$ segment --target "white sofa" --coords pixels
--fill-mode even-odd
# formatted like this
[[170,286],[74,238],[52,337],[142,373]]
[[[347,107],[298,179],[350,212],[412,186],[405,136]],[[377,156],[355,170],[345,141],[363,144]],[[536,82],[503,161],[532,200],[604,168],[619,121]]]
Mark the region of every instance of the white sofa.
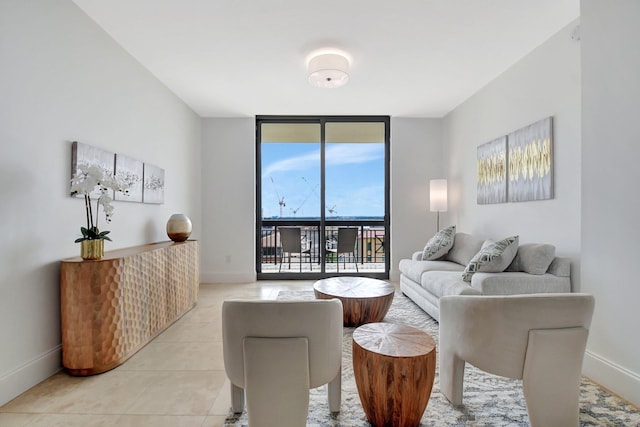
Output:
[[503,295],[545,293],[571,293],[570,270],[570,259],[555,256],[555,249],[552,245],[538,244],[525,244],[520,246],[511,264],[503,272],[477,272],[471,276],[470,282],[463,280],[462,274],[469,263],[483,246],[486,240],[464,233],[456,233],[452,246],[446,254],[436,260],[422,260],[423,251],[415,252],[410,259],[404,259],[399,262],[400,278],[400,290],[437,321],[440,317],[439,298],[448,295]]

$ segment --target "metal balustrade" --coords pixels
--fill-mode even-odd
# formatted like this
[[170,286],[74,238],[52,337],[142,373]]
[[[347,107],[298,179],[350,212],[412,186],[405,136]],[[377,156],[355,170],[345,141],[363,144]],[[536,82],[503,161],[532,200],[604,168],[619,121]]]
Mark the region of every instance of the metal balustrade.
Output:
[[[317,220],[263,220],[260,232],[259,247],[259,261],[261,273],[278,273],[283,255],[279,229],[285,227],[297,227],[301,229],[302,254],[293,254],[291,269],[288,268],[288,254],[284,254],[285,258],[281,272],[300,273],[300,261],[302,265],[302,272],[324,272],[329,273],[338,272],[338,262],[340,262],[339,273],[356,273],[355,263],[357,258],[359,272],[385,273],[386,263],[386,234],[383,220],[364,220],[326,221],[322,232],[321,222]],[[358,229],[355,250],[357,257],[352,254],[337,254],[328,250],[336,248],[338,231],[340,227],[353,227]]]

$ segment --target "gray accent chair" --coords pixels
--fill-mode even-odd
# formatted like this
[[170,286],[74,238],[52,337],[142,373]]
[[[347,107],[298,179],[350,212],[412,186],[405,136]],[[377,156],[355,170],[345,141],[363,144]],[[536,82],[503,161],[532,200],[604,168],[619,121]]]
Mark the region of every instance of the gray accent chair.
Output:
[[251,427],[270,426],[305,426],[308,414],[309,390],[328,383],[329,408],[331,412],[339,412],[341,400],[341,371],[343,328],[343,308],[339,299],[324,300],[286,301],[260,300],[228,300],[223,302],[222,313],[223,351],[225,370],[231,384],[231,402],[233,411],[237,413],[244,411],[245,397],[249,423]]
[[532,427],[549,426],[577,426],[579,413],[579,390],[582,366],[589,328],[594,308],[594,297],[587,294],[559,294],[507,295],[505,296],[445,296],[440,299],[439,379],[441,392],[454,405],[462,405],[465,361],[486,372],[523,381],[523,390]]

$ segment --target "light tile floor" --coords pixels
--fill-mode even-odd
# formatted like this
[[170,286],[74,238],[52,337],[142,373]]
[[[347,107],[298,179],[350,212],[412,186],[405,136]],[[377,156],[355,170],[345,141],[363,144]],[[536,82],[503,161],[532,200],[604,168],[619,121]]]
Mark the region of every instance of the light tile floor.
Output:
[[0,408],[0,427],[101,427],[105,426],[144,427],[207,427],[222,426],[229,409],[229,383],[225,376],[222,354],[221,315],[222,301],[229,298],[250,298],[275,299],[280,290],[312,290],[313,281],[262,281],[244,284],[201,284],[198,305],[122,365],[106,373],[88,377],[72,377],[61,371],[16,398]]

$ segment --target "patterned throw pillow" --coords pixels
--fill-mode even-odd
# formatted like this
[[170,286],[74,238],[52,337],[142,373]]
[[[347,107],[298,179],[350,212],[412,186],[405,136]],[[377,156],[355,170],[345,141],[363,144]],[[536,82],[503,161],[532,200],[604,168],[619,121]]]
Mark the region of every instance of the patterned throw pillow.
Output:
[[505,270],[513,260],[517,252],[518,248],[519,236],[512,236],[496,242],[488,240],[484,243],[481,249],[471,260],[466,267],[462,275],[464,281],[470,282],[473,275],[477,272],[501,272]]
[[442,257],[450,250],[453,245],[456,230],[456,226],[454,225],[439,231],[428,241],[423,250],[422,256],[422,260],[435,260]]

